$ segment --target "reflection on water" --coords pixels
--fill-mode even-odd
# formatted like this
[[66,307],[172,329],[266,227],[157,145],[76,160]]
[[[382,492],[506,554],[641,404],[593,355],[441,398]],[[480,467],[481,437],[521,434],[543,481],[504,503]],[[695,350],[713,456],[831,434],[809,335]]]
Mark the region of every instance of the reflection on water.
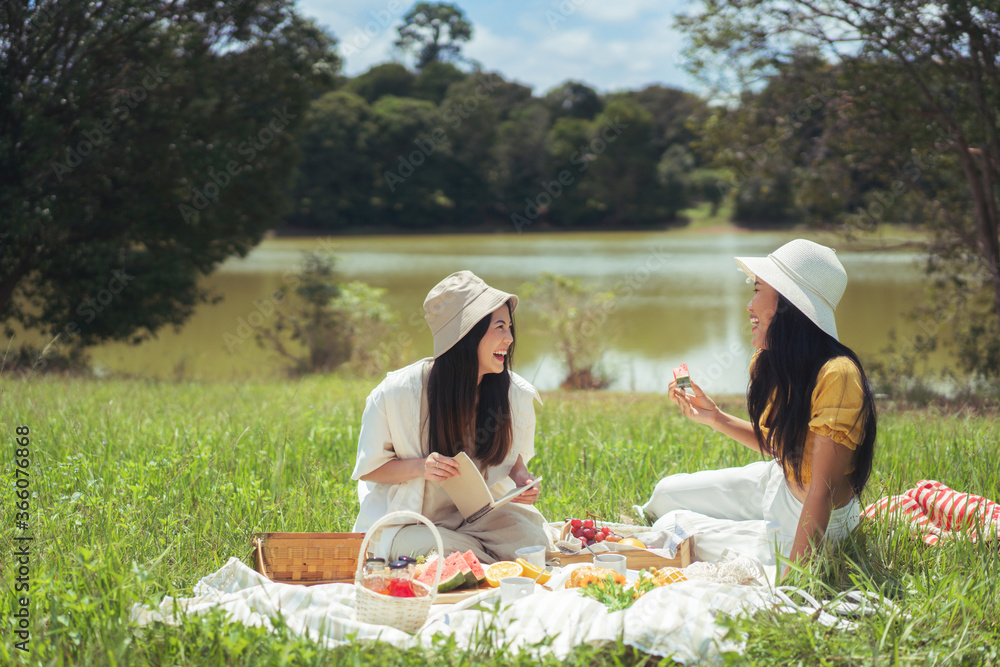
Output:
[[[386,299],[413,340],[412,359],[431,354],[432,338],[423,320],[422,302],[428,290],[446,274],[468,268],[501,290],[516,292],[523,282],[536,279],[542,271],[579,278],[605,289],[616,288],[619,294],[610,322],[615,334],[594,343],[609,346],[603,366],[615,379],[613,389],[664,392],[674,366],[687,361],[694,379],[712,393],[742,393],[745,389],[750,336],[746,305],[752,292],[732,258],[737,255],[765,255],[791,238],[785,234],[728,232],[712,234],[673,231],[660,233],[542,234],[528,235],[269,239],[245,258],[228,261],[205,282],[225,298],[220,304],[201,307],[179,333],[164,331],[157,340],[135,347],[115,343],[94,349],[93,359],[109,368],[159,376],[179,374],[204,379],[269,375],[277,372],[280,360],[258,348],[251,337],[239,338],[270,313],[269,298],[301,264],[303,252],[332,252],[345,279],[363,281],[388,290]],[[887,344],[890,327],[904,328],[901,317],[922,294],[922,274],[914,253],[839,253],[851,279],[836,316],[843,341],[863,356],[875,354]],[[556,387],[564,374],[552,342],[530,309],[521,307],[516,315],[519,334],[516,370],[544,390]]]

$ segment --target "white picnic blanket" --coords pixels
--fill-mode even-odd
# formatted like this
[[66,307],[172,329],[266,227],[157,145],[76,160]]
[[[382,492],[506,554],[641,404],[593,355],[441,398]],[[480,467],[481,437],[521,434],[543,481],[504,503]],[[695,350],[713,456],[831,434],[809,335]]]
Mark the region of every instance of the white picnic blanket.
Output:
[[[461,647],[480,641],[488,625],[493,624],[491,643],[516,649],[531,646],[533,651],[549,652],[562,660],[580,643],[618,641],[658,656],[671,656],[678,662],[721,662],[723,653],[743,650],[743,638],[725,638],[726,629],[717,622],[719,614],[751,613],[766,606],[779,611],[817,612],[819,602],[795,602],[781,589],[690,580],[651,590],[627,610],[611,612],[602,604],[573,589],[541,590],[497,611],[498,589],[488,591],[454,605],[435,605],[425,625],[414,636],[389,627],[357,622],[354,617],[355,588],[350,583],[307,586],[274,583],[232,557],[222,568],[199,581],[194,588],[194,597],[181,599],[165,598],[157,608],[134,604],[131,615],[132,622],[142,626],[158,622],[175,624],[183,614],[196,615],[221,608],[231,620],[251,626],[273,627],[271,621],[281,615],[290,630],[331,648],[354,641],[386,641],[403,648],[432,646],[435,634],[452,635]],[[839,601],[835,610],[864,613],[874,606],[869,600],[857,599],[852,602]],[[827,624],[849,627],[851,622],[821,610],[816,618]]]

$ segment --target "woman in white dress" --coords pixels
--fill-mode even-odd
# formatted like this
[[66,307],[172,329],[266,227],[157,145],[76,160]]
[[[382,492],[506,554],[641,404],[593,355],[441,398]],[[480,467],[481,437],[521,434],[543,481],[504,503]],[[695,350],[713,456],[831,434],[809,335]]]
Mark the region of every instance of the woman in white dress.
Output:
[[753,345],[757,350],[751,362],[747,402],[750,421],[724,413],[695,383],[692,396],[672,382],[669,396],[686,417],[711,428],[762,454],[767,460],[740,467],[672,475],[661,480],[642,509],[658,529],[694,534],[695,553],[703,560],[715,560],[726,550],[756,555],[774,578],[779,557],[802,563],[824,542],[837,542],[859,523],[859,498],[871,472],[878,423],[872,391],[857,355],[839,341],[834,312],[847,286],[847,275],[834,250],[800,238],[788,243],[766,257],[735,258],[754,285],[754,296],[748,305]]
[[[391,373],[369,394],[363,416],[353,479],[358,481],[360,510],[353,530],[363,532],[389,512],[404,510],[419,512],[434,523],[442,538],[445,553],[472,550],[483,563],[514,559],[514,552],[521,547],[548,544],[543,517],[533,506],[540,492],[536,486],[470,524],[438,483],[459,473],[454,457],[463,450],[476,463],[495,497],[535,480],[526,467],[534,454],[534,400],[541,402],[535,387],[510,370],[514,345],[514,313],[519,297],[492,288],[469,271],[460,271],[445,278],[430,291],[423,305],[434,339],[434,355]],[[372,547],[379,556],[421,555],[437,548],[429,528],[418,522],[387,526]]]

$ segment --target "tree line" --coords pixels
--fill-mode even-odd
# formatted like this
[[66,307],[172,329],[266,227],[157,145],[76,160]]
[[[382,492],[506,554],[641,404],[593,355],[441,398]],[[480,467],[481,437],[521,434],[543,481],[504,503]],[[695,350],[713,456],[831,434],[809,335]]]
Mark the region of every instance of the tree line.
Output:
[[505,226],[514,232],[547,227],[559,228],[645,226],[677,223],[677,212],[704,197],[691,186],[712,178],[690,146],[697,137],[690,120],[708,111],[705,102],[693,94],[660,86],[603,96],[582,82],[569,81],[537,97],[531,89],[487,70],[463,71],[453,64],[434,61],[413,72],[399,63],[379,64],[314,101],[304,121],[301,162],[288,224],[319,231],[342,231],[383,227],[404,230],[432,230],[451,227]]

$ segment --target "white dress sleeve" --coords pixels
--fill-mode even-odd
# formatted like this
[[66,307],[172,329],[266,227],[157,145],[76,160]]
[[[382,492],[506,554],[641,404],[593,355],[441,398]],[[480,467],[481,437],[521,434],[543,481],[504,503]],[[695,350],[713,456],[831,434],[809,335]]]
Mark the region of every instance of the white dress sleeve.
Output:
[[352,474],[352,479],[356,481],[362,477],[376,470],[389,461],[398,458],[393,445],[389,422],[385,407],[385,397],[382,385],[378,385],[367,398],[359,436],[356,465]]
[[535,455],[534,443],[536,420],[532,398],[528,397],[518,409],[514,423],[513,442],[513,448],[521,456],[525,465]]

